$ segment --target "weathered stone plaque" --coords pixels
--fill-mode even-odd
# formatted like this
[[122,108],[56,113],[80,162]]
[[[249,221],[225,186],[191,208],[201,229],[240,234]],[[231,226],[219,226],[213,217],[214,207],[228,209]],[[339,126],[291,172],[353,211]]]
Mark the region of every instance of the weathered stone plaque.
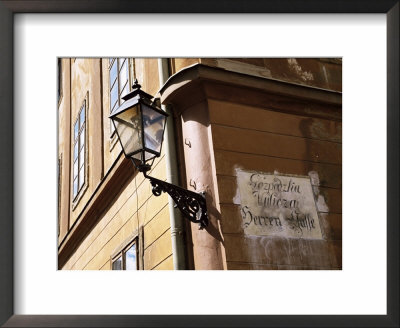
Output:
[[244,171],[237,171],[237,179],[239,188],[241,208],[240,210],[242,215],[244,231],[246,235],[279,236],[293,238],[316,239],[322,239],[321,231],[310,179],[309,177],[288,176]]

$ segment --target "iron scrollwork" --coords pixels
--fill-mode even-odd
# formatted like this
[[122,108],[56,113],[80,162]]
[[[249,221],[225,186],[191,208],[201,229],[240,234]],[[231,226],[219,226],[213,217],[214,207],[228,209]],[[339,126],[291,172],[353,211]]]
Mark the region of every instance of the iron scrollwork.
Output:
[[204,229],[208,224],[208,217],[207,212],[206,201],[204,193],[196,193],[174,185],[169,183],[144,174],[146,178],[150,180],[152,187],[152,193],[156,196],[160,196],[162,192],[168,193],[174,201],[176,205],[175,206],[179,208],[186,218],[188,218],[191,222],[195,223],[199,223],[199,229]]

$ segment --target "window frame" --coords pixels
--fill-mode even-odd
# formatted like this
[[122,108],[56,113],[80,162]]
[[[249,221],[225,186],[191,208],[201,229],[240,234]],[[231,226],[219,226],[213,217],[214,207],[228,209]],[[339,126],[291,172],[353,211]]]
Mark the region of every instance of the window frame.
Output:
[[[73,204],[76,204],[87,187],[87,178],[88,162],[87,149],[88,131],[87,126],[88,100],[87,94],[78,112],[77,117],[74,122],[72,126],[72,157],[71,155],[72,163],[72,188],[71,188]],[[82,111],[84,111],[84,121],[83,125],[80,121]],[[78,142],[78,147],[76,161],[75,158],[75,146]],[[74,188],[75,180],[77,180],[77,186],[76,195],[74,192]],[[75,127],[78,122],[78,130],[76,138],[75,136]],[[82,138],[81,137],[83,129],[84,130],[83,147],[81,145]],[[77,160],[77,174],[75,177],[75,163]],[[81,170],[83,170],[83,175],[81,178]],[[81,157],[81,151],[83,151],[83,156]],[[81,164],[81,158],[83,159],[83,164]]]
[[[111,114],[112,111],[123,103],[122,97],[131,91],[131,82],[132,78],[131,67],[131,58],[126,57],[114,57],[112,58],[108,58],[108,75],[109,73],[108,80],[109,86],[108,90],[109,104],[109,113]],[[121,81],[120,77],[122,70],[123,63],[120,67],[120,61],[125,61],[127,73],[127,79],[124,85],[124,87],[121,92]],[[116,79],[113,81],[111,81],[111,70],[114,64],[115,62],[117,71],[116,74]],[[117,101],[112,104],[111,99],[112,99],[111,95],[114,87],[118,88],[117,89]],[[115,135],[115,130],[110,118],[110,139]],[[122,93],[127,85],[127,91],[123,96]]]
[[130,242],[125,248],[115,255],[114,256],[112,259],[112,263],[111,267],[113,267],[113,265],[120,257],[122,261],[121,271],[122,270],[126,271],[126,254],[129,249],[134,245],[135,245],[136,257],[136,270],[139,270],[138,251],[138,238],[136,238]]

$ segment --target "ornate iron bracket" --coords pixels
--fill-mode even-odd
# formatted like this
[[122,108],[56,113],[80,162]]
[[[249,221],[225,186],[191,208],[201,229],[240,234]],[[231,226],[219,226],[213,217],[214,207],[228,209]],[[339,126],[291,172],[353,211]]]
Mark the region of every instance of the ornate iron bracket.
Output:
[[208,219],[205,195],[205,193],[196,193],[155,178],[147,175],[145,170],[143,172],[144,176],[149,179],[152,186],[152,193],[156,196],[160,196],[162,192],[167,192],[175,202],[175,207],[178,207],[187,219],[194,223],[199,223],[199,229],[203,229],[207,226],[209,221]]

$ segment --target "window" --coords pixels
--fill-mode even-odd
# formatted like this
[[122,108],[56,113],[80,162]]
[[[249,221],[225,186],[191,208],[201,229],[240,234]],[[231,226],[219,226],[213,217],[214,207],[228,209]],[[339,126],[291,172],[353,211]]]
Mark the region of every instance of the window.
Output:
[[144,270],[144,265],[143,261],[144,259],[144,252],[143,229],[143,225],[136,230],[131,233],[111,254],[110,258],[111,268],[113,270]]
[[135,239],[135,240],[120,252],[119,252],[115,255],[114,256],[112,260],[112,270],[138,270],[138,258],[137,239]]
[[[128,93],[130,89],[129,68],[129,58],[109,58],[109,68],[110,90],[110,113],[117,107],[121,105],[125,101],[121,98]],[[114,132],[114,127],[112,123],[110,123],[111,129],[111,134],[115,133]]]
[[73,136],[74,134],[73,166],[73,198],[75,199],[77,195],[82,188],[84,184],[85,178],[85,134],[86,100],[85,100],[79,112],[78,117],[74,125],[74,129]]

